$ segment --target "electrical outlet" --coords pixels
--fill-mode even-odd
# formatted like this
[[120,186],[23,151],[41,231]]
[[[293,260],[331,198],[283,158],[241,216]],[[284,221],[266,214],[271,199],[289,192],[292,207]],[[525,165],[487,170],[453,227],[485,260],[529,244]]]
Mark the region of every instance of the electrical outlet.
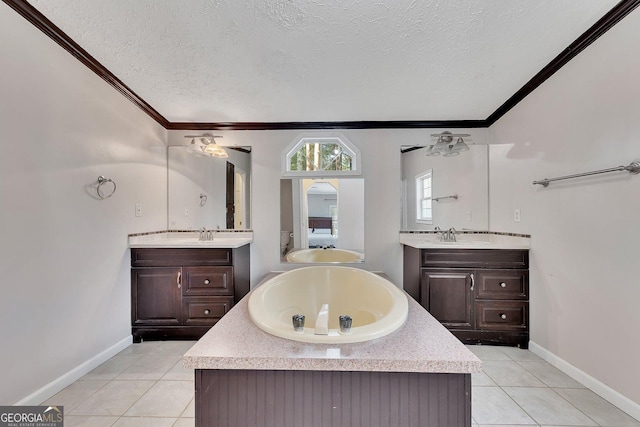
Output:
[[520,209],[515,209],[514,212],[514,222],[520,222],[521,220],[521,213]]
[[189,216],[190,212],[190,211],[188,207],[185,207],[184,212],[184,216],[187,217]]
[[471,211],[467,211],[466,214],[466,219],[467,221],[471,221],[472,219],[472,215]]
[[142,215],[142,204],[138,203],[135,206],[135,216],[137,217],[141,217]]

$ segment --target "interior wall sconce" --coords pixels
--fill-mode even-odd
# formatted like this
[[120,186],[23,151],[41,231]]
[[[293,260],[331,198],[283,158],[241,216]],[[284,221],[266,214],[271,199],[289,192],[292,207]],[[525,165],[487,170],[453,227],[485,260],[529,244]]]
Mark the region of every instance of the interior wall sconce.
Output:
[[431,134],[431,138],[436,140],[435,144],[429,145],[427,148],[425,155],[428,156],[438,156],[442,155],[445,157],[457,156],[462,152],[469,150],[469,146],[465,143],[464,138],[470,139],[470,134],[454,134],[448,131],[445,131],[439,134]]
[[190,147],[189,145],[188,151],[198,154],[204,153],[213,157],[222,158],[228,158],[228,153],[224,148],[216,144],[215,138],[222,138],[222,136],[216,135],[202,134],[204,135],[186,135],[185,138],[191,138]]

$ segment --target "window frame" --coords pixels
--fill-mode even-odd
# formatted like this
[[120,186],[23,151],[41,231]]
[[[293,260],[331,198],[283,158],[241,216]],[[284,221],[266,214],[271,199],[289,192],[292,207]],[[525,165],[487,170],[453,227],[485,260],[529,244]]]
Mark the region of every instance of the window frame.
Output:
[[[420,174],[416,175],[415,179],[416,191],[416,223],[425,224],[433,224],[433,169],[429,169],[424,172]],[[429,199],[431,207],[431,215],[428,219],[422,216],[422,202]],[[430,184],[431,195],[428,197],[424,197],[424,182],[427,178],[431,181]]]
[[[347,176],[357,176],[362,175],[361,166],[360,152],[344,135],[337,133],[325,133],[321,134],[302,134],[297,136],[287,147],[282,154],[282,176],[295,177],[313,177],[317,178]],[[315,171],[305,170],[299,171],[295,170],[291,170],[291,159],[300,149],[304,145],[313,142],[320,142],[322,145],[327,144],[336,144],[342,147],[343,151],[352,157],[352,170],[323,170]]]

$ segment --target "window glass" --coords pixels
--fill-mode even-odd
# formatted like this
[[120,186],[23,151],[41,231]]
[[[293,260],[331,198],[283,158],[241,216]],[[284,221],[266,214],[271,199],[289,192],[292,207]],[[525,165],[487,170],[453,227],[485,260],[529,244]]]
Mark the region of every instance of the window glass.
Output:
[[417,201],[417,214],[416,218],[417,222],[421,222],[431,224],[433,220],[432,199],[432,170],[430,170],[416,177]]

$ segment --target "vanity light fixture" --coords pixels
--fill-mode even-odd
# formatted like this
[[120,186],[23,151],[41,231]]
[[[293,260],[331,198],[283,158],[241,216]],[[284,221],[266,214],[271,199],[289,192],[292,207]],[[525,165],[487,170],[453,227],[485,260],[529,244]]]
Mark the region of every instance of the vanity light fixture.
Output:
[[[447,130],[439,134],[432,134],[431,137],[436,139],[436,143],[428,146],[425,155],[428,156],[437,156],[442,155],[446,157],[458,156],[461,152],[469,150],[469,146],[465,143],[464,138],[469,138],[470,134],[453,134]],[[453,138],[457,138],[455,144]]]
[[[228,154],[226,150],[222,147],[216,144],[215,138],[222,138],[222,136],[216,135],[211,135],[206,134],[197,136],[189,135],[185,136],[185,138],[191,138],[191,145],[189,151],[198,153],[199,152],[204,153],[213,157],[222,158],[228,158]],[[191,146],[196,146],[200,149],[200,151],[194,150]],[[198,139],[199,143],[195,141]]]

